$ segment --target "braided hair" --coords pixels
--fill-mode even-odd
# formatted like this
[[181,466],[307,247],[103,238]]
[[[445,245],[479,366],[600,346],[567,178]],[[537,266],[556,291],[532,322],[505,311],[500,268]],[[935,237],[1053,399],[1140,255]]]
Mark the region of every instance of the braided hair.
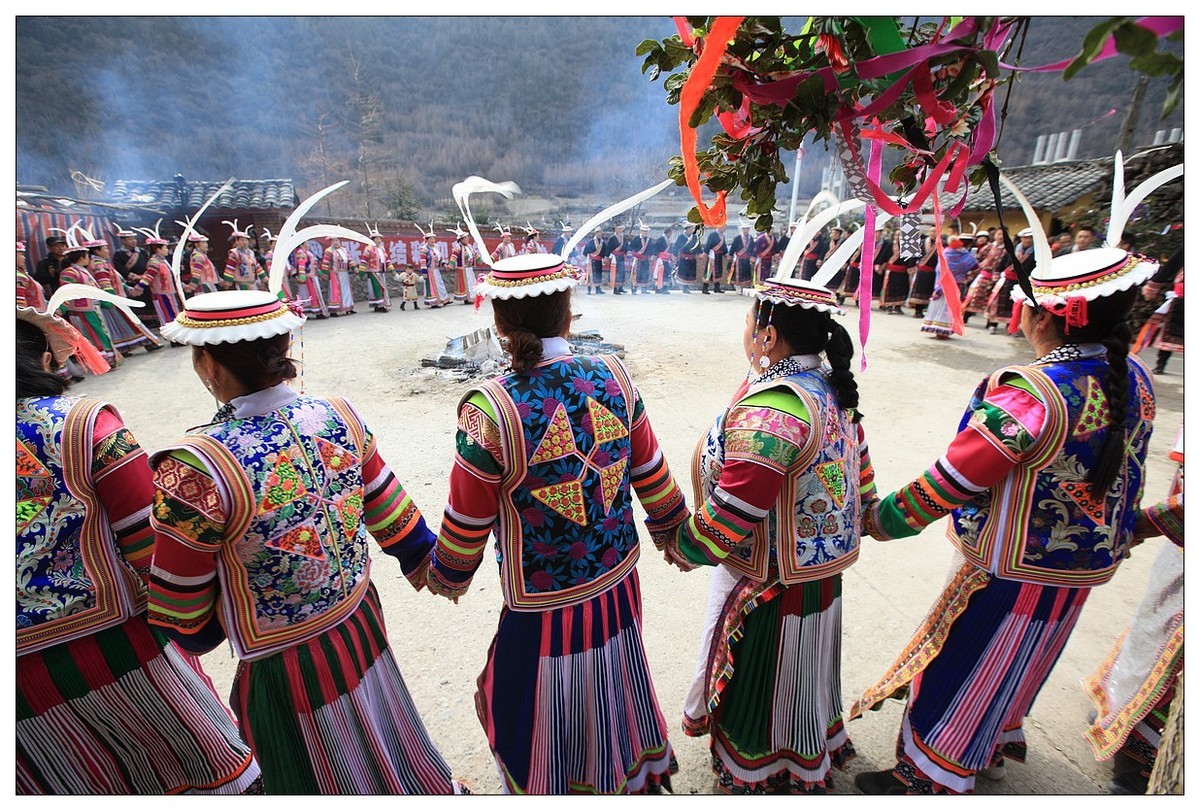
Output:
[[764,309],[760,300],[755,301],[755,323],[760,331],[770,325],[774,325],[781,339],[797,354],[816,354],[824,351],[832,370],[830,380],[840,409],[852,411],[852,421],[857,424],[863,415],[858,409],[859,397],[857,383],[850,367],[855,351],[850,335],[828,312],[797,306],[779,306]]
[[1088,323],[1080,327],[1067,328],[1065,316],[1052,316],[1058,335],[1065,340],[1076,343],[1102,343],[1107,351],[1108,370],[1103,381],[1103,390],[1108,406],[1111,420],[1108,432],[1095,467],[1090,493],[1093,498],[1100,498],[1105,494],[1121,470],[1126,456],[1126,424],[1130,395],[1127,360],[1132,338],[1132,328],[1129,322],[1129,315],[1140,290],[1135,287],[1090,301],[1087,310]]

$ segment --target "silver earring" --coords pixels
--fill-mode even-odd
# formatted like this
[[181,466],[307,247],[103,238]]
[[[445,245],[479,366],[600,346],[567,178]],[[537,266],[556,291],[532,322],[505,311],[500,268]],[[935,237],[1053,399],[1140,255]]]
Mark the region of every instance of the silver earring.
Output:
[[765,370],[769,368],[771,364],[769,357],[765,355],[759,357],[758,363],[761,368]]

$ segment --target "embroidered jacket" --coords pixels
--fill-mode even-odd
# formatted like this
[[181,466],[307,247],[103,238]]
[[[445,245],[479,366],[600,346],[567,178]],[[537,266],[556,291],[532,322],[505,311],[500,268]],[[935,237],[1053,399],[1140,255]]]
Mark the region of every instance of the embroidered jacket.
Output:
[[254,252],[248,248],[234,248],[229,249],[223,274],[223,280],[228,283],[234,284],[240,289],[252,289],[257,281],[261,281],[265,287],[267,281],[265,271],[259,264]]
[[240,417],[209,426],[154,455],[155,479],[153,522],[156,538],[150,601],[150,621],[183,634],[207,633],[219,610],[221,626],[241,659],[261,658],[314,637],[339,624],[356,609],[369,587],[368,532],[399,561],[405,574],[420,584],[433,538],[421,514],[377,452],[374,438],[347,400],[298,396],[284,384],[247,396],[265,404]]
[[1010,367],[997,371],[979,385],[962,419],[959,432],[944,456],[919,478],[875,505],[865,517],[866,528],[877,538],[905,537],[948,513],[952,516],[947,535],[968,561],[1002,579],[1058,586],[1089,587],[1106,583],[1128,553],[1142,493],[1145,458],[1155,412],[1153,389],[1145,367],[1135,355],[1128,356],[1129,399],[1124,430],[1127,452],[1114,483],[1102,498],[1090,496],[1091,476],[1108,433],[1110,417],[1102,382],[1108,370],[1104,355],[1069,361]]
[[365,272],[378,273],[393,269],[392,265],[385,250],[378,246],[373,245],[362,250],[362,264],[365,265]]
[[454,597],[465,593],[480,563],[489,532],[495,531],[505,603],[513,611],[534,611],[579,604],[619,583],[635,565],[639,550],[630,497],[631,485],[655,526],[681,520],[684,507],[681,494],[662,455],[640,399],[621,363],[614,357],[572,357],[561,340],[562,354],[545,359],[528,374],[513,373],[486,383],[463,399],[459,408],[458,452],[451,475],[450,495],[429,574],[431,591]]
[[[60,285],[71,283],[84,285],[101,289],[100,285],[90,271],[89,267],[76,264],[70,264],[63,267],[60,273],[59,281]],[[67,311],[76,313],[93,312],[100,312],[99,302],[94,299],[81,298],[67,301],[61,306]]]
[[16,274],[16,300],[17,306],[34,307],[40,310],[44,310],[47,303],[44,290],[40,284],[24,271],[18,270]]
[[111,404],[76,397],[41,397],[17,399],[16,532],[17,654],[24,655],[120,624],[144,611],[152,541],[149,519],[152,485],[146,456]]
[[757,582],[780,582],[787,585],[824,578],[850,567],[859,554],[860,504],[874,499],[873,474],[861,427],[852,422],[852,412],[840,409],[826,370],[816,368],[818,356],[798,356],[782,361],[781,370],[792,372],[751,384],[737,395],[698,444],[692,460],[696,511],[666,542],[676,542],[681,553],[695,563],[720,563]]

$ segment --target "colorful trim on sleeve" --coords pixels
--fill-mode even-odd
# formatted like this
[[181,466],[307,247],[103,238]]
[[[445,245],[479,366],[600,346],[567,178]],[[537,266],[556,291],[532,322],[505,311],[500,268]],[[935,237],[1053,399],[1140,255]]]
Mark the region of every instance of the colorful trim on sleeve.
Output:
[[475,392],[460,408],[455,461],[450,476],[450,491],[425,582],[433,593],[456,599],[467,592],[471,581],[482,560],[487,540],[498,515],[501,468],[500,436],[494,411],[484,395]]
[[633,397],[630,439],[631,443],[631,458],[630,481],[639,501],[647,514],[646,524],[652,533],[661,532],[679,524],[686,515],[686,505],[683,493],[679,487],[662,452],[639,393],[634,388]]
[[215,615],[218,596],[218,583],[216,573],[216,551],[224,536],[225,520],[216,483],[197,457],[185,451],[176,450],[161,459],[154,474],[155,494],[151,521],[155,534],[155,546],[151,571],[148,618],[151,623],[188,635],[201,632]]
[[1032,448],[1046,418],[1046,406],[1021,379],[1014,377],[1003,380],[987,392],[973,411],[967,424],[952,441],[945,454],[913,481],[873,505],[864,517],[864,525],[874,537],[882,540],[912,536],[1004,479]]
[[155,493],[148,458],[136,439],[112,409],[105,407],[98,412],[93,433],[95,440],[91,472],[97,495],[107,514],[121,555],[145,582],[149,582],[154,535],[150,522],[151,504]]
[[1178,546],[1183,547],[1184,539],[1183,533],[1184,519],[1183,492],[1181,492],[1144,510],[1144,515],[1147,521],[1157,529],[1159,533]]
[[735,547],[748,537],[777,501],[790,465],[797,459],[808,440],[811,428],[809,412],[800,399],[793,394],[773,390],[753,395],[730,409],[725,420],[725,457],[720,479],[710,496],[678,530],[677,542],[681,553],[695,564],[716,564],[729,555]]

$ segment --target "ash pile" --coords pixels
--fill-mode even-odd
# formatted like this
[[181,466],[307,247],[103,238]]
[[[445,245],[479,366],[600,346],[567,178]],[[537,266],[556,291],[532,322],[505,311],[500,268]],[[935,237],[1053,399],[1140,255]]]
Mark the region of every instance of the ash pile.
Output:
[[[435,376],[456,381],[497,376],[509,370],[510,358],[502,347],[492,327],[486,327],[467,334],[450,338],[441,354],[421,359],[421,367],[432,369]],[[574,354],[587,355],[614,354],[621,358],[625,357],[624,345],[605,342],[597,329],[571,331],[567,337]]]

